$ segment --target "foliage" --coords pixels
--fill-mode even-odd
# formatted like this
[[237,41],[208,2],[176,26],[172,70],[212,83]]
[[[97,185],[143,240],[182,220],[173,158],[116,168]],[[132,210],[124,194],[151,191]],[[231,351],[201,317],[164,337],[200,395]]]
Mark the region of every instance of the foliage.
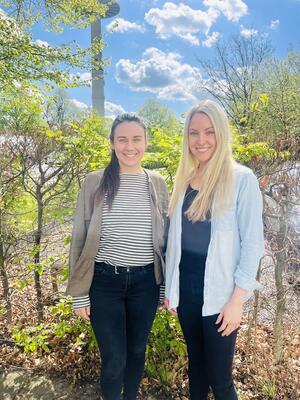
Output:
[[287,58],[283,60],[272,59],[268,63],[260,79],[260,86],[266,94],[268,98],[268,103],[259,110],[257,121],[253,129],[249,134],[249,140],[261,140],[268,141],[272,147],[280,151],[289,151],[290,155],[288,159],[299,160],[300,120],[300,94],[299,90],[300,84],[300,52],[295,51],[288,54]]
[[243,132],[245,126],[253,127],[256,120],[256,105],[261,91],[258,82],[264,67],[272,53],[272,49],[268,38],[264,35],[254,36],[247,38],[235,35],[228,40],[222,40],[216,43],[214,57],[208,61],[200,59],[199,62],[203,71],[203,78],[200,83],[200,88],[210,96],[212,96],[223,105],[232,121],[238,129]]
[[90,325],[81,318],[76,318],[72,321],[69,320],[72,313],[72,306],[70,300],[62,299],[59,303],[52,307],[49,307],[49,312],[51,316],[55,317],[55,322],[47,323],[43,323],[33,326],[25,327],[21,324],[17,324],[13,327],[12,336],[18,346],[22,347],[25,352],[38,352],[42,351],[49,352],[54,350],[58,346],[63,346],[66,341],[71,341],[70,346],[74,345],[78,349],[85,348],[89,350],[93,349],[96,345],[95,338]]
[[159,129],[153,129],[152,134],[152,145],[155,147],[156,151],[151,153],[147,153],[145,159],[145,165],[149,168],[154,168],[159,170],[165,177],[169,188],[173,186],[177,168],[180,159],[181,149],[182,135],[173,132],[168,133]]
[[[32,36],[17,20],[9,16],[0,8],[0,89],[7,88],[14,86],[26,85],[30,82],[44,81],[47,87],[51,87],[51,82],[62,87],[69,86],[77,86],[82,83],[79,78],[71,74],[71,69],[75,67],[87,69],[91,69],[92,65],[98,68],[104,65],[93,59],[93,55],[97,54],[103,49],[103,44],[101,40],[97,40],[90,46],[85,49],[81,48],[75,41],[55,47],[40,41],[33,41]],[[75,15],[76,7],[72,6],[73,1],[67,0],[55,5],[52,1],[47,4],[52,5],[52,10],[56,15],[52,20],[56,26],[59,18],[63,18],[62,12],[67,12],[63,6],[68,5],[68,11],[69,17],[64,18],[66,23],[70,20],[74,19]],[[100,6],[98,1],[92,0],[85,2],[78,0],[78,3],[87,4],[95,3],[97,12]],[[82,8],[77,10],[80,14],[87,11],[83,6]],[[23,2],[16,2],[20,7]],[[28,11],[25,7],[23,12]]]
[[171,316],[169,312],[163,309],[158,312],[151,331],[147,348],[147,358],[145,370],[150,377],[157,379],[160,384],[167,390],[170,390],[177,382],[183,378],[183,371],[186,366],[186,350],[183,337],[178,320]]
[[[21,26],[29,26],[39,22],[43,22],[47,30],[53,30],[56,32],[62,32],[63,28],[69,25],[78,28],[86,27],[98,18],[102,18],[107,10],[108,6],[95,0],[64,0],[58,3],[56,3],[50,0],[4,0],[4,4]],[[111,0],[112,4],[115,0]]]
[[167,107],[163,105],[155,99],[148,99],[144,104],[139,110],[138,113],[144,120],[146,124],[149,133],[152,138],[151,133],[158,129],[170,134],[180,133],[182,126],[181,122],[177,119],[173,111]]

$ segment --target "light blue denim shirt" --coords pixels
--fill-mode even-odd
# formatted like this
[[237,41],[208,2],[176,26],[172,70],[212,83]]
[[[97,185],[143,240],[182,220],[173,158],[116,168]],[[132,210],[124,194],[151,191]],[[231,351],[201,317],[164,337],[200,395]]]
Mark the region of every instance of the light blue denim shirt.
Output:
[[[225,304],[230,300],[235,286],[242,288],[247,291],[246,299],[250,298],[254,290],[259,290],[262,286],[255,280],[260,260],[264,250],[264,243],[262,213],[262,197],[257,179],[249,168],[236,164],[234,171],[234,185],[232,206],[219,216],[211,221],[211,237],[206,261],[204,283],[204,300],[202,315],[207,316],[219,313]],[[169,301],[170,308],[177,308],[179,301],[179,267],[181,255],[182,206],[184,198],[183,193],[170,220],[170,224],[166,256],[166,297]]]

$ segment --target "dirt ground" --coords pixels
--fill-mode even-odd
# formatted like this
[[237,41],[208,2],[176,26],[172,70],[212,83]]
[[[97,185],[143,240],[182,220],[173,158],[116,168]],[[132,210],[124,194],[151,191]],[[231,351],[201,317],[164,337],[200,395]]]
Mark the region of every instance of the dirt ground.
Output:
[[[88,400],[101,400],[96,384],[88,383],[74,386],[66,380],[59,377],[50,377],[50,376],[34,374],[23,369],[17,370],[6,371],[2,370],[0,372],[0,399],[5,400],[79,400],[83,399]],[[144,396],[139,398],[142,400],[161,400],[150,396]]]

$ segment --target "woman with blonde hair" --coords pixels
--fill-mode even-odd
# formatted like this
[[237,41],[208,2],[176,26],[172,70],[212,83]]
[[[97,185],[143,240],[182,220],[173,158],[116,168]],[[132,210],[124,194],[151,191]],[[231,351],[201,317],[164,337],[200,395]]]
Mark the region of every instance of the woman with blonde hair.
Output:
[[204,100],[192,108],[187,117],[185,123],[182,154],[170,203],[170,224],[166,258],[166,294],[165,303],[172,313],[178,315],[186,342],[189,360],[189,387],[191,400],[206,400],[210,386],[214,394],[216,400],[232,400],[237,399],[232,377],[232,366],[237,330],[241,321],[244,303],[260,285],[255,280],[263,248],[262,200],[257,179],[251,170],[235,162],[231,153],[229,123],[223,109],[214,101]]

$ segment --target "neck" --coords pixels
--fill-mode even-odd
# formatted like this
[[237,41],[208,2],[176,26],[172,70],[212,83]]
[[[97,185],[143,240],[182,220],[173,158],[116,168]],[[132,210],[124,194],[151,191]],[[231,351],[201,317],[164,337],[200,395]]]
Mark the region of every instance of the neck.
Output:
[[127,166],[120,166],[120,173],[138,173],[142,174],[144,172],[142,166],[140,165],[138,166],[129,167]]

